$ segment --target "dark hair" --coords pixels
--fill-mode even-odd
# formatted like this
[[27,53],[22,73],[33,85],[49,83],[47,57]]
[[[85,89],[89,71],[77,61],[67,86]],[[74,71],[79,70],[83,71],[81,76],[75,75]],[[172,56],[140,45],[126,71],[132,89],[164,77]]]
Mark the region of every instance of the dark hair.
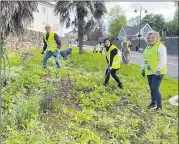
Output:
[[104,44],[106,40],[109,40],[111,44],[112,44],[112,43],[111,39],[107,38],[105,38],[103,42]]

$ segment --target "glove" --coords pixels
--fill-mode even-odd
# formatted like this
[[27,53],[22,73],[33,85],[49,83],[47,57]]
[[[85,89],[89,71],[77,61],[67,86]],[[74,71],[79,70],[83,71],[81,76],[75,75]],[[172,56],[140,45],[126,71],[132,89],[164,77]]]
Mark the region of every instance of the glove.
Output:
[[41,54],[44,54],[44,51],[42,51]]
[[112,68],[109,64],[108,67],[109,72]]
[[164,76],[162,75],[161,75],[160,71],[157,70],[155,76],[160,79]]
[[145,76],[145,71],[146,70],[142,69],[141,73],[144,78]]

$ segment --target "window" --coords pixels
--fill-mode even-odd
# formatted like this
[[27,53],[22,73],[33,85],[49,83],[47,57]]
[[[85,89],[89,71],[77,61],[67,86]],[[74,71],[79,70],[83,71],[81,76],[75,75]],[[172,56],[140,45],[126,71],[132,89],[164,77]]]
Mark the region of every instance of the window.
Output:
[[53,29],[54,31],[58,31],[59,29],[59,25],[58,24],[54,24],[53,27]]
[[149,30],[146,26],[143,31],[143,37],[147,37],[146,36]]
[[46,8],[44,7],[42,7],[42,13],[45,14],[46,14]]
[[42,23],[43,27],[44,29],[46,25],[46,22],[44,22]]

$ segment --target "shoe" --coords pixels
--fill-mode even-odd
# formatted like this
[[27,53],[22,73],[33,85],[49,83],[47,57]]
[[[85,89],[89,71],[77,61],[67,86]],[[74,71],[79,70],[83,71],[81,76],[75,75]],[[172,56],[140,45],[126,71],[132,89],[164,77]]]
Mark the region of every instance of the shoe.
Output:
[[156,107],[156,104],[152,103],[148,106],[148,110],[149,109]]
[[105,83],[102,85],[106,87],[108,84],[109,83]]
[[160,107],[157,107],[156,110],[157,111],[163,110],[162,109],[161,105]]
[[121,89],[123,89],[123,84],[121,83],[117,85],[119,86],[118,87]]

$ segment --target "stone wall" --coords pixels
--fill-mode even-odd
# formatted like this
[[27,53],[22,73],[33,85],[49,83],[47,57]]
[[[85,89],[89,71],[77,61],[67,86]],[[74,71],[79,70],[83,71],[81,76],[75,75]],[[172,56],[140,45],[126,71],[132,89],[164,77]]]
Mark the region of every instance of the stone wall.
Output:
[[[10,35],[5,39],[6,48],[11,51],[14,51],[22,49],[30,50],[37,49],[42,49],[43,47],[43,33],[41,32],[34,31],[25,29],[24,34],[20,36],[16,36]],[[64,46],[68,46],[69,43],[67,38],[61,37],[60,38],[62,44],[62,48]]]

